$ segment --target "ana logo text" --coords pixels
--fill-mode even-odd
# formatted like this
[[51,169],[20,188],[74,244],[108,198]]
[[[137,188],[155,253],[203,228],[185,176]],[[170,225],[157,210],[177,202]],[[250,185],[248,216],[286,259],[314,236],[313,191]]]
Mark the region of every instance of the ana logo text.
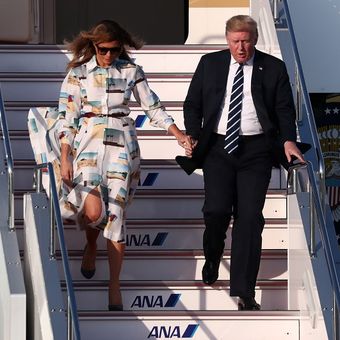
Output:
[[131,247],[132,246],[136,247],[149,246],[147,247],[156,246],[161,246],[164,244],[166,237],[167,239],[168,233],[166,232],[160,232],[159,231],[153,240],[150,234],[127,234],[126,239],[126,245]]
[[170,338],[168,339],[175,338],[183,339],[186,338],[193,338],[193,337],[199,326],[198,324],[189,324],[183,332],[180,326],[154,326],[151,330],[148,336],[148,338]]
[[178,302],[180,298],[181,294],[170,294],[170,295],[166,302],[164,304],[163,298],[161,295],[157,296],[151,295],[153,296],[136,296],[136,297],[131,305],[131,308],[171,308],[175,307]]

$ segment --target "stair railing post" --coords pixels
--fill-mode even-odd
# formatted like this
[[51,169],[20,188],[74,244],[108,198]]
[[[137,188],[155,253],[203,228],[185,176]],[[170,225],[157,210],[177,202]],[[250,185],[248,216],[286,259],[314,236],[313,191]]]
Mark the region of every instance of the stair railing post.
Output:
[[34,188],[35,188],[37,193],[41,193],[42,191],[42,168],[36,168],[34,174]]
[[[51,239],[51,249],[55,255],[55,244],[54,237],[56,228],[57,229],[59,240],[60,250],[62,255],[61,258],[63,265],[65,276],[68,295],[68,306],[67,317],[70,317],[72,320],[68,326],[67,334],[72,334],[75,340],[80,340],[81,338],[79,327],[79,323],[77,314],[77,310],[76,301],[73,288],[72,279],[69,266],[68,257],[65,241],[62,218],[60,210],[56,183],[54,175],[54,171],[52,163],[47,163],[48,173],[49,171],[50,187],[50,193],[51,201],[53,204],[54,209],[53,210],[54,220],[53,224],[51,223]],[[53,233],[52,231],[53,226]]]
[[310,256],[311,258],[315,258],[316,257],[315,246],[315,215],[314,200],[312,187],[310,183],[309,182],[308,189],[309,187],[308,193],[309,191],[309,196],[310,216]]
[[278,4],[279,0],[273,0],[272,3],[272,10],[273,14],[274,22],[277,23],[281,20],[278,19],[280,19],[279,8]]
[[333,340],[339,340],[340,338],[340,322],[339,309],[337,304],[335,292],[333,294],[333,330],[334,328],[333,336]]
[[73,334],[74,336],[73,329],[73,322],[71,308],[70,299],[68,296],[67,303],[67,330],[68,334],[67,336],[67,340],[72,340],[74,339]]
[[[55,251],[56,253],[55,246],[55,216],[54,209],[52,192],[51,185],[50,185],[49,189],[49,193],[50,219],[50,228],[49,249],[49,253],[50,259],[54,259],[56,256]],[[43,167],[41,166],[42,167],[38,167],[35,169],[34,178],[34,184],[37,193],[41,193],[43,189],[42,180],[42,171]]]
[[299,75],[298,66],[296,62],[295,65],[295,78],[296,96],[296,107],[297,115],[296,119],[297,123],[302,122],[303,120],[302,100],[302,92],[300,79]]
[[11,147],[9,134],[7,120],[5,112],[5,109],[2,96],[1,87],[0,85],[0,124],[2,131],[3,136],[4,144],[5,155],[7,163],[8,185],[8,227],[10,231],[15,231],[14,205],[14,165],[12,151]]
[[50,259],[55,259],[56,256],[55,251],[56,253],[55,246],[55,216],[52,191],[51,185],[51,183],[49,188],[50,194],[49,193],[50,198],[50,213],[51,211],[50,218],[50,243],[49,247],[50,255],[49,253]]
[[42,169],[47,169],[49,177],[49,193],[50,215],[50,228],[49,251],[49,256],[51,260],[56,259],[56,246],[55,246],[56,230],[58,233],[60,244],[61,258],[65,274],[66,285],[68,294],[66,315],[67,319],[67,340],[80,340],[81,338],[80,334],[76,303],[72,282],[72,278],[70,272],[63,228],[63,224],[59,205],[58,196],[54,174],[53,166],[50,162],[49,163],[41,164],[36,167],[34,175],[34,183],[37,193],[41,193],[43,189],[42,182]]

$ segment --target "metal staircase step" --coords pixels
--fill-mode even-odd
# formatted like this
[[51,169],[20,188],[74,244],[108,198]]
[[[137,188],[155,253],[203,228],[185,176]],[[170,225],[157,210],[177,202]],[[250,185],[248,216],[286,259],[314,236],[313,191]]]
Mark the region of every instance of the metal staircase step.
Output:
[[[198,250],[202,249],[202,237],[204,229],[204,222],[200,219],[195,220],[127,220],[127,249],[138,250]],[[262,245],[263,249],[287,249],[288,243],[288,233],[286,220],[267,220],[264,229],[262,236]],[[75,225],[69,224],[64,224],[64,229],[66,237],[67,249],[82,249],[86,241],[84,233],[79,231]],[[17,220],[16,229],[19,245],[23,245],[23,230],[22,221]],[[106,241],[103,237],[99,237],[97,243],[98,250],[106,250]],[[230,249],[231,243],[231,235],[232,225],[227,231],[226,249]],[[55,245],[59,250],[59,244]]]
[[[132,310],[136,311],[147,310],[157,310],[161,311],[176,310],[193,310],[191,311],[206,310],[237,310],[237,298],[229,297],[229,281],[220,281],[212,286],[208,286],[199,281],[121,281],[121,289],[124,306],[124,310]],[[73,284],[76,296],[78,310],[107,310],[108,298],[108,281],[104,280],[75,280]],[[261,310],[287,310],[287,280],[271,280],[269,281],[258,281],[256,288],[256,299],[261,305]],[[65,286],[65,282],[62,285],[66,300]]]
[[[194,281],[195,280],[201,280],[201,272],[204,262],[204,256],[202,251],[131,251],[126,251],[121,274],[121,280],[165,280],[169,281],[180,280]],[[263,250],[259,273],[258,280],[283,279],[288,279],[287,266],[287,252],[284,250]],[[94,279],[101,280],[105,280],[109,278],[107,257],[105,251],[97,251],[96,272]],[[71,273],[74,280],[79,280],[83,278],[80,271],[82,256],[82,251],[77,251],[69,250],[69,261]],[[226,250],[220,266],[219,275],[219,280],[229,280],[230,256],[230,252]],[[63,278],[63,271],[60,263],[60,274]]]
[[[141,166],[141,175],[138,190],[151,189],[173,189],[177,190],[200,189],[204,188],[202,170],[200,169],[196,170],[192,176],[188,176],[177,164],[174,160],[151,160],[147,161],[143,159]],[[13,189],[21,191],[29,191],[32,189],[33,175],[35,164],[34,160],[29,160],[25,161],[16,161],[14,169],[16,176]],[[285,179],[279,168],[273,168],[269,188],[269,190],[280,189],[285,186]]]
[[[138,190],[132,203],[127,212],[127,217],[132,220],[149,219],[170,219],[174,218],[174,212],[176,212],[176,219],[198,219],[202,217],[201,209],[203,205],[203,192],[200,190]],[[280,190],[274,190],[268,192],[263,211],[264,219],[284,219],[287,217],[286,202],[286,196],[284,191]],[[23,212],[22,192],[16,192],[15,197],[15,204],[16,218],[21,219],[23,218],[22,210]]]
[[[145,224],[144,226],[140,225],[135,226],[132,223],[127,225],[127,242],[126,240],[127,249],[142,250],[198,250],[202,249],[202,241],[204,228],[203,224],[199,226],[193,225],[188,225],[184,226],[180,224],[170,226],[163,224],[152,226]],[[277,225],[266,224],[262,236],[262,245],[263,249],[287,249],[288,241],[288,231],[284,223],[280,229]],[[80,236],[77,228],[67,230],[66,236],[68,249],[81,249],[85,243],[85,235]],[[106,240],[102,237],[98,237],[98,249],[106,249]],[[231,245],[231,234],[232,228],[228,229],[226,244],[226,249],[230,249]]]
[[[18,106],[15,107],[7,106],[6,113],[8,124],[9,131],[10,130],[27,131],[27,117],[30,107],[52,107],[57,107],[59,103],[55,102],[56,103],[42,103],[37,106],[26,106],[22,107]],[[136,127],[138,132],[140,130],[147,130],[154,131],[161,130],[161,128],[154,127],[150,125],[149,121],[146,117],[144,112],[139,106],[131,107],[131,112],[129,116],[130,117],[135,120],[140,119]],[[182,103],[180,103],[176,106],[171,105],[167,106],[166,103],[162,102],[163,106],[164,104],[169,115],[171,115],[180,129],[185,130],[183,118],[183,114]],[[141,119],[145,117],[145,119]]]
[[[65,72],[66,66],[69,61],[70,54],[66,51],[65,46],[47,45],[0,45],[0,72]],[[163,46],[154,46],[146,45],[141,50],[133,51],[132,57],[136,59],[136,63],[142,65],[145,72],[193,72],[200,58],[203,54],[225,48],[225,45],[174,45],[169,47]],[[153,62],[157,58],[157,63]]]
[[[30,101],[54,101],[58,100],[60,90],[64,74],[60,73],[55,73],[45,76],[37,73],[30,75],[20,75],[16,78],[4,74],[0,75],[0,81],[2,84],[2,94],[6,101],[17,101],[21,102]],[[183,101],[187,92],[191,78],[191,74],[181,74],[176,77],[159,74],[150,74],[147,76],[148,82],[153,91],[164,101]]]
[[80,325],[83,340],[97,339],[104,340],[112,340],[112,338],[123,340],[166,339],[176,339],[193,338],[203,340],[235,340],[299,340],[299,312],[289,311],[285,311],[275,312],[271,311],[249,312],[227,311],[197,312],[189,311],[177,312],[115,312],[85,311],[79,313]]
[[[140,135],[138,139],[141,151],[141,158],[146,159],[174,159],[178,155],[184,155],[184,149],[180,146],[178,144],[174,136],[167,135],[163,130],[161,135]],[[12,144],[12,149],[13,155],[15,159],[28,160],[34,159],[32,148],[29,139],[28,132],[17,132],[15,133],[11,132],[10,136]]]

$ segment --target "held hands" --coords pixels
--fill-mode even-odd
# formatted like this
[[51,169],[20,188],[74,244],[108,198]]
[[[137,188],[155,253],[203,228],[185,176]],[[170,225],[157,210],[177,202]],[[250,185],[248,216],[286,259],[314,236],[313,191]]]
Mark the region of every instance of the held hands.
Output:
[[290,141],[286,141],[284,144],[284,148],[285,154],[289,163],[290,162],[292,161],[292,156],[295,156],[300,162],[305,163],[304,157],[303,156],[301,152],[297,146],[295,142]]
[[178,140],[179,145],[181,145],[185,150],[185,155],[190,158],[192,157],[192,153],[197,144],[197,141],[193,139],[190,135],[184,135],[183,133],[183,137],[179,139]]
[[183,134],[177,137],[178,144],[184,148],[185,150],[185,155],[190,158],[192,157],[192,153],[197,143],[190,135],[186,135],[182,133]]
[[176,137],[178,144],[185,149],[185,155],[190,158],[192,157],[192,152],[195,147],[196,147],[197,141],[194,140],[190,135],[186,135],[180,130],[178,128],[175,124],[173,124],[169,127],[168,132],[169,132]]
[[197,140],[193,139],[190,135],[186,136],[189,137],[189,142],[188,146],[186,143],[185,148],[185,155],[189,158],[193,157],[192,156],[192,153],[197,144]]

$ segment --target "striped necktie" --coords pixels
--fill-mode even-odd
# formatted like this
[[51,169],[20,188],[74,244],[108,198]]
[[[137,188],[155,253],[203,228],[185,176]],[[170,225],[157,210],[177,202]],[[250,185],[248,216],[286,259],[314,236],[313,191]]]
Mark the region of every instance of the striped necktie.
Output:
[[244,80],[243,71],[243,64],[240,64],[237,71],[233,82],[232,91],[230,99],[227,127],[224,150],[225,149],[229,155],[236,150],[238,146],[239,135],[241,116],[242,107],[243,91],[243,84]]

